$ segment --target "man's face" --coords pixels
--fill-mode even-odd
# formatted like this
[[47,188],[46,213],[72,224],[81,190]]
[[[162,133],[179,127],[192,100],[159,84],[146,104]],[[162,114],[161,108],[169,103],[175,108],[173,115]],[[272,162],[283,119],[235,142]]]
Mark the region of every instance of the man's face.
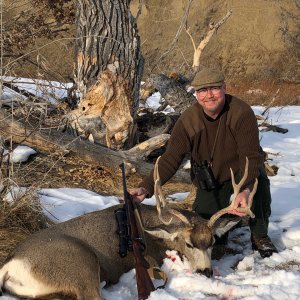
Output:
[[224,84],[220,87],[212,87],[202,88],[198,90],[196,90],[196,95],[198,102],[202,107],[205,113],[210,116],[212,117],[216,117],[222,110],[224,106],[225,102],[225,84]]

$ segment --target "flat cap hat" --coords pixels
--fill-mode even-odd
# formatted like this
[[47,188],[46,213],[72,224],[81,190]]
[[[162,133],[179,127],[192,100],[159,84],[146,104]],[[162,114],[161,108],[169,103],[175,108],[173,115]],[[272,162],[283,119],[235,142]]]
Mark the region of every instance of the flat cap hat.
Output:
[[224,77],[223,73],[219,70],[211,68],[202,68],[196,75],[193,80],[191,84],[195,90],[197,90],[205,87],[218,86],[222,86],[224,82]]

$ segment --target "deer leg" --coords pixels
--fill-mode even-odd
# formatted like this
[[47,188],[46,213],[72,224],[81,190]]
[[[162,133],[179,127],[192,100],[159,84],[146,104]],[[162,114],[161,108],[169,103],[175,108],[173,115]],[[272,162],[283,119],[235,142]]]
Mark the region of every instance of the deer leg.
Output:
[[95,289],[97,290],[92,291],[88,291],[86,292],[85,290],[82,294],[82,290],[77,296],[76,294],[76,300],[103,300],[103,299],[100,294],[99,290]]

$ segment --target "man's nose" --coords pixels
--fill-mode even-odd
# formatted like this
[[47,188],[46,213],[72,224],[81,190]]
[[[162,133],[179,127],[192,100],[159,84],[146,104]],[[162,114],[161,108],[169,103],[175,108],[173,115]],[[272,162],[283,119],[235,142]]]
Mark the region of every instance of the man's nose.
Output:
[[207,94],[209,97],[213,96],[212,90],[211,89],[207,89]]

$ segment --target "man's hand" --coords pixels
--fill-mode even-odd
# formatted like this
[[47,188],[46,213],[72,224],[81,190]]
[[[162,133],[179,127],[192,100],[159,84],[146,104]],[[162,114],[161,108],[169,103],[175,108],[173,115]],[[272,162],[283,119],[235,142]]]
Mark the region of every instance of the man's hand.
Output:
[[228,210],[228,213],[240,216],[240,217],[244,217],[248,214],[246,213],[242,213],[237,211],[236,209],[239,207],[243,208],[247,208],[248,204],[249,194],[250,196],[250,190],[247,188],[238,194],[237,196],[233,201],[232,205],[232,209]]
[[139,203],[143,201],[146,197],[148,193],[148,192],[145,188],[141,187],[137,188],[136,188],[129,190],[129,192],[132,196],[135,202]]

